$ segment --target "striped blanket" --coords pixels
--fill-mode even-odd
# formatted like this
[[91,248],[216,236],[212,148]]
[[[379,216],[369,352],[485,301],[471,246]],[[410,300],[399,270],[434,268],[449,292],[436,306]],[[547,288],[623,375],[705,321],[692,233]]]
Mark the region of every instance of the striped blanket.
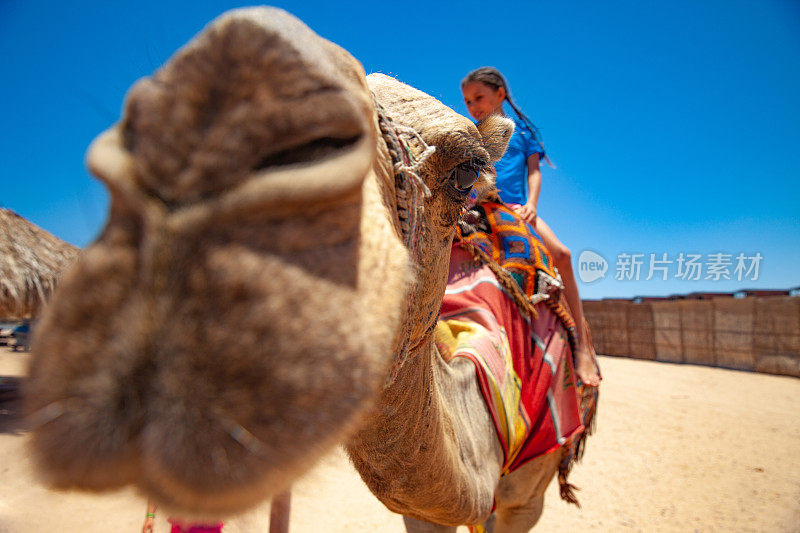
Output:
[[583,430],[569,338],[563,322],[545,302],[535,303],[534,309],[539,318],[532,319],[526,314],[521,313],[515,301],[486,264],[477,261],[459,245],[455,244],[452,251],[448,283],[436,332],[436,344],[444,358],[465,357],[474,363],[478,379],[505,455],[503,475],[513,471],[532,459],[572,443]]

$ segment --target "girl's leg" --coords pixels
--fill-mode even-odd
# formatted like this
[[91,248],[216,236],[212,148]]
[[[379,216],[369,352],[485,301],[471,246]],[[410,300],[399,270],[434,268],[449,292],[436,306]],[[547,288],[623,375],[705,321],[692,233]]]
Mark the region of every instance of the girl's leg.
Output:
[[578,352],[576,356],[576,372],[583,383],[592,386],[599,386],[600,377],[594,356],[594,351],[590,343],[581,301],[578,292],[577,283],[572,268],[570,251],[555,235],[549,226],[541,218],[537,216],[535,229],[552,255],[554,262],[560,273],[565,287],[564,293],[571,312],[575,321],[578,334]]

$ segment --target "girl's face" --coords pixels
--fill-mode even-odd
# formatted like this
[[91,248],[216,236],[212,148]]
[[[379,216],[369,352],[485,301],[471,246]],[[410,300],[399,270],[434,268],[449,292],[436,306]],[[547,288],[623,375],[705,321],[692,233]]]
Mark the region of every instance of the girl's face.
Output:
[[473,118],[479,121],[494,113],[503,114],[502,109],[502,104],[505,98],[505,90],[501,87],[494,89],[490,86],[482,82],[474,81],[465,84],[462,88],[462,92],[468,111]]

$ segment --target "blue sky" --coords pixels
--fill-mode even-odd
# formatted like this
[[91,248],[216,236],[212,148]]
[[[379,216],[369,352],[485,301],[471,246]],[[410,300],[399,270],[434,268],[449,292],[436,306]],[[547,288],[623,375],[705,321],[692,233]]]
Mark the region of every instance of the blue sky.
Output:
[[[544,168],[539,212],[573,253],[575,269],[582,250],[592,250],[607,260],[606,278],[579,285],[583,297],[591,298],[800,286],[800,3],[794,0],[641,2],[611,0],[604,2],[363,2],[277,2],[322,35],[349,50],[371,72],[386,72],[431,94],[464,114],[458,83],[474,67],[493,64],[506,75],[518,103],[541,129],[548,152],[557,169]],[[87,246],[104,225],[108,199],[103,187],[85,171],[84,154],[92,139],[119,118],[125,93],[135,79],[149,74],[216,15],[239,4],[223,2],[46,2],[7,0],[0,2],[0,45],[2,126],[0,133],[0,203],[71,243]],[[678,279],[677,257],[700,254],[704,269],[697,281]],[[758,278],[735,279],[735,258],[740,253],[749,258],[761,254]],[[713,253],[730,254],[729,280],[706,279]],[[618,279],[624,254],[642,254],[641,279]],[[647,278],[650,254],[667,259],[668,281]]]

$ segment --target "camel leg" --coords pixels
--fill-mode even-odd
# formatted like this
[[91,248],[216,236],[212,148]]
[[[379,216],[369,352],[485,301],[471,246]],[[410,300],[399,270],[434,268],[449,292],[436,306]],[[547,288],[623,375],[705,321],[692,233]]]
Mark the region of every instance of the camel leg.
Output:
[[289,529],[291,502],[291,491],[288,490],[273,497],[271,501],[270,510],[270,518],[269,533],[288,533]]
[[500,480],[495,495],[497,507],[494,514],[493,533],[505,533],[528,532],[533,528],[541,516],[543,509],[544,495],[547,487],[555,476],[560,461],[564,451],[547,454],[534,459]]
[[531,530],[539,520],[543,511],[544,495],[542,494],[531,499],[522,506],[502,509],[498,509],[495,514],[494,528],[491,533],[525,533]]
[[457,528],[453,526],[446,526],[423,521],[405,516],[403,516],[405,526],[407,533],[456,533]]

